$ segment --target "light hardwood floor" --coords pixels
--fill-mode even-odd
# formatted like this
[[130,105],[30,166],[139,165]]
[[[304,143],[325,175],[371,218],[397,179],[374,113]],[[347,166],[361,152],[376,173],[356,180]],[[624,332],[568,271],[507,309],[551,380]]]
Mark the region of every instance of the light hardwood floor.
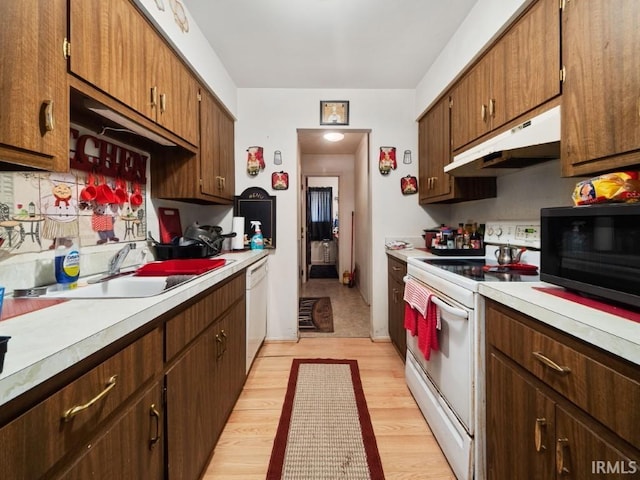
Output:
[[405,384],[404,377],[404,366],[391,343],[375,343],[365,338],[304,338],[296,343],[268,343],[260,350],[247,379],[245,386],[217,445],[204,479],[256,480],[265,478],[293,358],[344,358],[357,360],[386,479],[454,480],[455,477]]

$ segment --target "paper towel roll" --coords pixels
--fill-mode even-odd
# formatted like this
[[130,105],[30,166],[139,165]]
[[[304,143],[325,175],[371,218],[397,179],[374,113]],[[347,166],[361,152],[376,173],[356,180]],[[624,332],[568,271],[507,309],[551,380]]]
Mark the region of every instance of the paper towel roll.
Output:
[[232,224],[232,232],[236,232],[236,236],[232,238],[232,250],[240,250],[244,249],[244,235],[245,217],[233,217]]

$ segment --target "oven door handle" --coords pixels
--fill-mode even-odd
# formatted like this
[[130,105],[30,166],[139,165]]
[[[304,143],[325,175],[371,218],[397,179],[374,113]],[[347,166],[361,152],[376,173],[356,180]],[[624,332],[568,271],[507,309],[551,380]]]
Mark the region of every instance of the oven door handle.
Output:
[[[469,313],[465,310],[458,308],[452,306],[442,300],[438,297],[432,293],[431,301],[440,308],[450,314],[458,318],[467,319],[469,318]],[[404,284],[408,282],[406,281],[410,278],[408,275],[403,277]]]
[[431,297],[431,301],[440,308],[446,312],[458,318],[468,319],[469,315],[467,311],[454,307],[450,306],[450,305],[434,295]]

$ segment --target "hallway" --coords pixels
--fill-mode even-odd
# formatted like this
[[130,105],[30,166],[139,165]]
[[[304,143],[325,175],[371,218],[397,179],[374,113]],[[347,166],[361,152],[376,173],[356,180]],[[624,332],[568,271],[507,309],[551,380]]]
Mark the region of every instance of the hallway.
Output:
[[330,297],[333,313],[334,333],[308,332],[300,332],[300,338],[320,337],[325,338],[329,337],[340,338],[370,338],[370,308],[364,301],[356,288],[350,288],[342,283],[337,279],[311,279],[301,285],[299,297]]
[[293,358],[331,358],[354,359],[358,361],[363,387],[385,474],[386,480],[455,480],[454,475],[407,387],[404,378],[404,365],[390,342],[375,343],[365,338],[303,338],[298,342],[266,343],[259,352],[240,397],[233,410],[214,451],[212,459],[203,477],[204,480],[264,480],[281,412]]

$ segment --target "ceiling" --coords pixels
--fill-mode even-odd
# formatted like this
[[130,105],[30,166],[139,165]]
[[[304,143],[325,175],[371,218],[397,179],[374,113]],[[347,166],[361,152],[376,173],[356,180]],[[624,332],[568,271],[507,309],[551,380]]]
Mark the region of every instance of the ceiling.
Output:
[[340,132],[344,134],[344,140],[337,142],[331,142],[324,139],[323,136],[327,130],[313,129],[298,129],[298,137],[301,153],[322,155],[331,154],[354,154],[362,140],[366,136],[367,132],[352,130],[341,130],[331,129],[332,132]]
[[411,89],[415,88],[477,0],[186,0],[182,0],[238,88],[316,88],[339,89]]
[[[182,0],[238,88],[389,89],[415,89],[477,0]],[[365,133],[344,130],[345,140],[333,143],[325,141],[322,137],[323,130],[300,130],[298,136],[302,154],[353,154]]]

